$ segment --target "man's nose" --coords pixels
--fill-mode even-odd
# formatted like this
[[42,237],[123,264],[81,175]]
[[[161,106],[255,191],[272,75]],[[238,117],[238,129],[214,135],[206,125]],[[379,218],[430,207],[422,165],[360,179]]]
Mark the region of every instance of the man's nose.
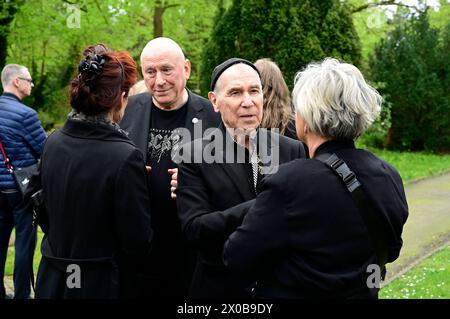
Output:
[[156,75],[156,79],[155,82],[157,83],[155,84],[160,86],[165,84],[165,80],[164,76],[161,72],[157,72]]
[[242,106],[246,107],[250,107],[254,105],[253,99],[250,93],[248,92],[244,92],[243,97]]

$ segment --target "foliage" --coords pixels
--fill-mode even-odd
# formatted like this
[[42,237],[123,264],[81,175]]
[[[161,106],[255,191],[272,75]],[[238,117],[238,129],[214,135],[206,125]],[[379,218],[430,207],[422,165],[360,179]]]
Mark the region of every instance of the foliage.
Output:
[[[8,63],[19,63],[28,67],[35,83],[31,97],[25,100],[26,104],[34,107],[42,115],[41,119],[46,127],[51,127],[64,120],[69,110],[68,99],[68,85],[75,72],[83,48],[94,43],[104,43],[115,50],[128,50],[138,64],[141,51],[147,42],[152,38],[153,30],[152,20],[156,1],[152,0],[136,1],[110,0],[103,1],[89,0],[68,1],[50,0],[25,1],[19,8],[10,26],[8,37]],[[206,41],[213,24],[213,19],[218,6],[215,0],[166,0],[163,5],[168,6],[163,15],[164,29],[164,36],[172,37],[182,46],[193,65],[192,75],[188,85],[198,92],[199,86],[198,70],[200,63],[201,48]],[[222,1],[222,6],[227,6],[230,1]]]
[[392,123],[387,143],[390,148],[409,150],[440,150],[445,151],[450,149],[450,77],[449,65],[450,53],[448,49],[450,37],[449,27],[443,32],[433,28],[429,24],[427,13],[425,12],[396,27],[388,36],[379,43],[370,59],[370,65],[373,81],[385,83],[380,91],[392,105],[391,113]]
[[188,1],[190,5],[181,5],[175,9],[169,10],[164,14],[165,35],[177,41],[182,47],[187,57],[191,62],[191,76],[187,86],[195,92],[200,93],[200,70],[202,49],[206,44],[213,26],[217,11],[227,5],[229,1],[223,1],[217,6],[217,0],[197,0],[195,1]]
[[450,247],[446,247],[439,251],[387,286],[381,289],[380,294],[380,299],[450,299],[450,281],[447,279],[450,278],[450,267],[448,262],[450,259]]
[[404,152],[376,149],[378,148],[367,147],[367,145],[362,144],[361,140],[356,143],[357,147],[358,147],[367,149],[388,162],[396,168],[402,177],[403,182],[407,182],[427,177],[441,174],[450,170],[450,155],[444,154],[440,155],[426,152]]
[[0,69],[2,69],[6,63],[8,40],[8,36],[10,32],[10,26],[19,7],[23,4],[24,0],[10,0],[8,1],[1,1],[0,4]]
[[439,0],[439,10],[430,10],[429,13],[430,24],[434,27],[440,29],[444,27],[448,24],[450,15],[450,1],[448,0]]
[[[388,133],[391,126],[391,110],[392,106],[390,102],[389,102],[384,99],[379,117],[375,121],[370,127],[358,140],[359,143],[366,146],[376,148],[383,149],[387,145],[385,145],[387,138]],[[375,89],[378,85],[374,85]]]
[[[387,6],[385,1],[379,1],[378,6],[374,0],[366,9],[353,12],[357,8],[368,4],[368,0],[348,0],[346,1],[352,10],[352,16],[356,30],[360,38],[362,50],[362,62],[364,69],[368,69],[368,62],[369,56],[373,51],[377,43],[389,32],[395,29],[396,25],[402,23],[419,12],[427,9],[427,2],[418,2],[418,7],[415,6],[408,9],[400,5],[407,5],[411,3],[404,0],[396,0],[397,6]],[[448,23],[450,14],[450,0],[439,0],[439,6],[428,7],[428,11],[430,23],[433,27],[440,29]],[[398,13],[394,16],[394,12]]]
[[309,0],[275,0],[271,1],[247,0],[234,0],[231,6],[223,15],[216,25],[208,42],[203,51],[201,74],[201,86],[203,95],[209,91],[210,77],[214,67],[229,58],[238,56],[253,61],[259,58],[268,57],[275,61],[280,67],[289,86],[292,87],[295,73],[307,64],[313,61],[322,59],[327,56],[332,56],[348,62],[358,64],[360,60],[360,50],[358,37],[354,28],[348,8],[338,0],[317,1]]
[[[368,68],[367,64],[368,58],[377,43],[385,36],[386,32],[391,31],[394,27],[394,26],[387,16],[385,7],[373,7],[352,14],[355,27],[360,39],[362,51],[361,50],[362,58],[362,65],[364,69]],[[349,4],[353,7],[356,7],[366,1],[364,0],[351,0]]]

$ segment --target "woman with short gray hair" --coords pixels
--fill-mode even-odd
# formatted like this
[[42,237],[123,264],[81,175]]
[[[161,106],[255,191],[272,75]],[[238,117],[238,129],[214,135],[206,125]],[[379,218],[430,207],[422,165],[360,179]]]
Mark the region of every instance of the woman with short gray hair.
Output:
[[271,298],[377,298],[380,280],[385,273],[384,265],[398,258],[402,244],[401,234],[408,215],[408,209],[401,178],[395,168],[368,151],[355,148],[354,142],[371,124],[379,114],[381,106],[381,97],[364,79],[360,71],[353,65],[328,58],[321,62],[310,64],[296,76],[293,97],[296,113],[296,128],[298,137],[308,146],[311,159],[299,159],[280,166],[278,173],[263,180],[256,202],[244,219],[242,224],[229,238],[224,247],[224,261],[229,268],[243,272],[257,282],[253,290],[256,297]]
[[378,92],[367,84],[359,70],[351,64],[341,63],[335,59],[326,58],[322,63],[311,63],[305,70],[298,73],[295,80],[295,86],[293,92],[293,97],[296,111],[304,121],[307,129],[326,138],[341,140],[355,140],[369,127],[380,113],[382,100]]

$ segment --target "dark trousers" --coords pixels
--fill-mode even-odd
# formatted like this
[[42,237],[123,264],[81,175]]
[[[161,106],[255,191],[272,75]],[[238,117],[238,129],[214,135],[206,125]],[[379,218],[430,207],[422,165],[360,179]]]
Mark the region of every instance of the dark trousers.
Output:
[[32,213],[24,205],[23,201],[19,192],[12,192],[0,191],[0,299],[5,298],[4,276],[7,253],[10,237],[13,227],[16,231],[15,246],[14,275],[14,299],[26,299],[30,297],[30,286],[31,270],[36,242],[36,233],[32,226]]

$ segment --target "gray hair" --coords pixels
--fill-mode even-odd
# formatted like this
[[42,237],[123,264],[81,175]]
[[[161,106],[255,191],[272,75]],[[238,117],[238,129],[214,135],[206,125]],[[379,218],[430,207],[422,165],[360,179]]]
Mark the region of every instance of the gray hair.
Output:
[[382,100],[380,94],[365,81],[362,74],[354,65],[343,63],[331,58],[327,58],[321,62],[309,64],[304,70],[297,73],[293,93],[293,101],[296,110],[313,133],[329,138],[341,140],[354,140],[367,130],[380,113]]
[[1,81],[3,88],[4,88],[9,85],[14,78],[18,75],[22,75],[27,72],[28,69],[24,66],[16,64],[7,64],[3,69],[1,73]]

